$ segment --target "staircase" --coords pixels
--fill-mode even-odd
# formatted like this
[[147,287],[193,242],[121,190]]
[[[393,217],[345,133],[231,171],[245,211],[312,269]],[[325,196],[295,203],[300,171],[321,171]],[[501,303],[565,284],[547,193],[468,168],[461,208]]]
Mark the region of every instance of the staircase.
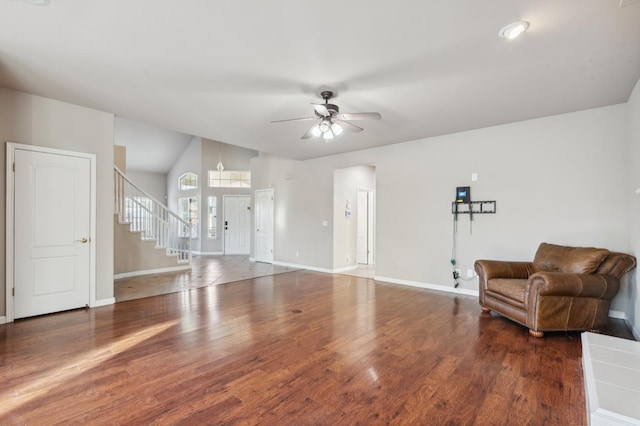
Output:
[[191,225],[130,181],[118,167],[114,166],[114,178],[115,196],[114,200],[115,226],[115,277],[119,278],[146,274],[191,269]]

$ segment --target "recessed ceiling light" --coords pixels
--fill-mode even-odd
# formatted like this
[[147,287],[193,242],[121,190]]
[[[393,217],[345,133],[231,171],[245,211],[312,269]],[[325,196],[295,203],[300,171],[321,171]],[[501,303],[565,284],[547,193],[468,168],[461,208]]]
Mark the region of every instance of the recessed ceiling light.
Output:
[[525,21],[519,21],[510,24],[506,26],[499,31],[499,36],[507,39],[512,40],[516,38],[521,34],[527,30],[529,26],[529,23]]
[[25,2],[33,5],[44,6],[48,5],[50,4],[50,0],[24,0]]

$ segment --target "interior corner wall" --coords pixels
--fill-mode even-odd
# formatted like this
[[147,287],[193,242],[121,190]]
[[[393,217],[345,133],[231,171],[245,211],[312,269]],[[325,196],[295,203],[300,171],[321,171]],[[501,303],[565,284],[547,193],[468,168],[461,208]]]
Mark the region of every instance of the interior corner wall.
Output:
[[[250,159],[250,168],[252,176],[251,203],[252,208],[255,212],[255,191],[265,189],[274,189],[274,222],[273,226],[274,234],[274,262],[279,262],[278,251],[289,252],[288,246],[288,242],[291,237],[287,231],[286,222],[286,212],[290,203],[291,183],[294,160],[274,156],[264,153],[260,153],[258,157]],[[251,258],[255,258],[255,233],[251,233]],[[256,229],[255,218],[255,213],[251,216],[251,229]]]
[[[358,207],[358,188],[375,189],[375,169],[370,166],[362,165],[336,169],[334,175],[333,203],[334,207],[333,218],[333,270],[357,266],[357,229]],[[351,211],[351,216],[347,216],[346,210]]]
[[[252,180],[252,196],[256,195],[254,190],[274,188],[274,262],[286,263],[331,270],[333,266],[332,244],[333,240],[333,168],[263,154],[251,160]],[[255,244],[252,237],[252,251]]]
[[[206,179],[201,172],[202,139],[198,137],[194,137],[167,174],[166,189],[167,187],[167,205],[173,212],[178,212],[178,199],[186,197],[197,197],[200,207],[203,202],[201,195],[201,189]],[[178,183],[178,178],[189,171],[198,175],[198,188],[187,190],[179,190]],[[200,251],[201,237],[193,240],[191,247],[193,251]],[[199,229],[202,229],[202,222],[200,219]]]
[[[628,101],[628,147],[629,189],[626,195],[629,202],[629,246],[632,253],[640,260],[640,137],[640,79],[636,85]],[[637,268],[629,274],[626,313],[627,317],[632,327],[636,339],[640,340],[640,291],[638,287],[638,270]]]
[[[114,115],[58,101],[11,90],[0,88],[0,139],[4,142],[10,142],[95,154],[96,158],[97,198],[96,251],[96,300],[112,299],[113,295],[113,241],[114,237],[113,216]],[[6,201],[3,196],[0,200],[0,215],[1,219],[0,234],[5,240],[5,207]],[[0,274],[5,277],[5,244],[0,246]],[[0,316],[5,314],[5,282],[0,288]],[[4,170],[6,160],[6,147],[2,146],[0,157]],[[5,172],[0,174],[0,186],[4,189],[6,185]]]

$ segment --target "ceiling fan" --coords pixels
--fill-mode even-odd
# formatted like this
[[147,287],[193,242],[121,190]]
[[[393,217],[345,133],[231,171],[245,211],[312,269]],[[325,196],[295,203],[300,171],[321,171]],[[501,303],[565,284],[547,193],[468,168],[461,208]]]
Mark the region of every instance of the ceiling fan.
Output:
[[337,105],[328,102],[335,94],[331,91],[324,91],[320,94],[325,102],[324,104],[311,103],[314,107],[315,116],[302,118],[271,121],[271,123],[287,122],[294,121],[321,120],[315,124],[306,132],[302,135],[301,139],[308,139],[312,137],[327,139],[332,139],[342,133],[344,129],[356,133],[365,130],[349,121],[368,120],[380,120],[382,115],[376,112],[352,113],[340,113]]

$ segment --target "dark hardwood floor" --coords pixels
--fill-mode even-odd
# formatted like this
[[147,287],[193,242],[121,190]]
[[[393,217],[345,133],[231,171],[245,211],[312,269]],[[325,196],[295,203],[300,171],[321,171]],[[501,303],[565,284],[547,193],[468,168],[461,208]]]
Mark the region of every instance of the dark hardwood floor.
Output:
[[[548,333],[541,339],[530,337],[526,329],[500,317],[481,313],[476,298],[376,282],[364,278],[300,271],[124,302],[100,308],[67,312],[0,325],[0,425],[91,424],[237,424],[296,425],[379,424],[586,425],[579,333]],[[622,322],[612,320],[612,327],[604,332],[628,338],[632,337]]]

